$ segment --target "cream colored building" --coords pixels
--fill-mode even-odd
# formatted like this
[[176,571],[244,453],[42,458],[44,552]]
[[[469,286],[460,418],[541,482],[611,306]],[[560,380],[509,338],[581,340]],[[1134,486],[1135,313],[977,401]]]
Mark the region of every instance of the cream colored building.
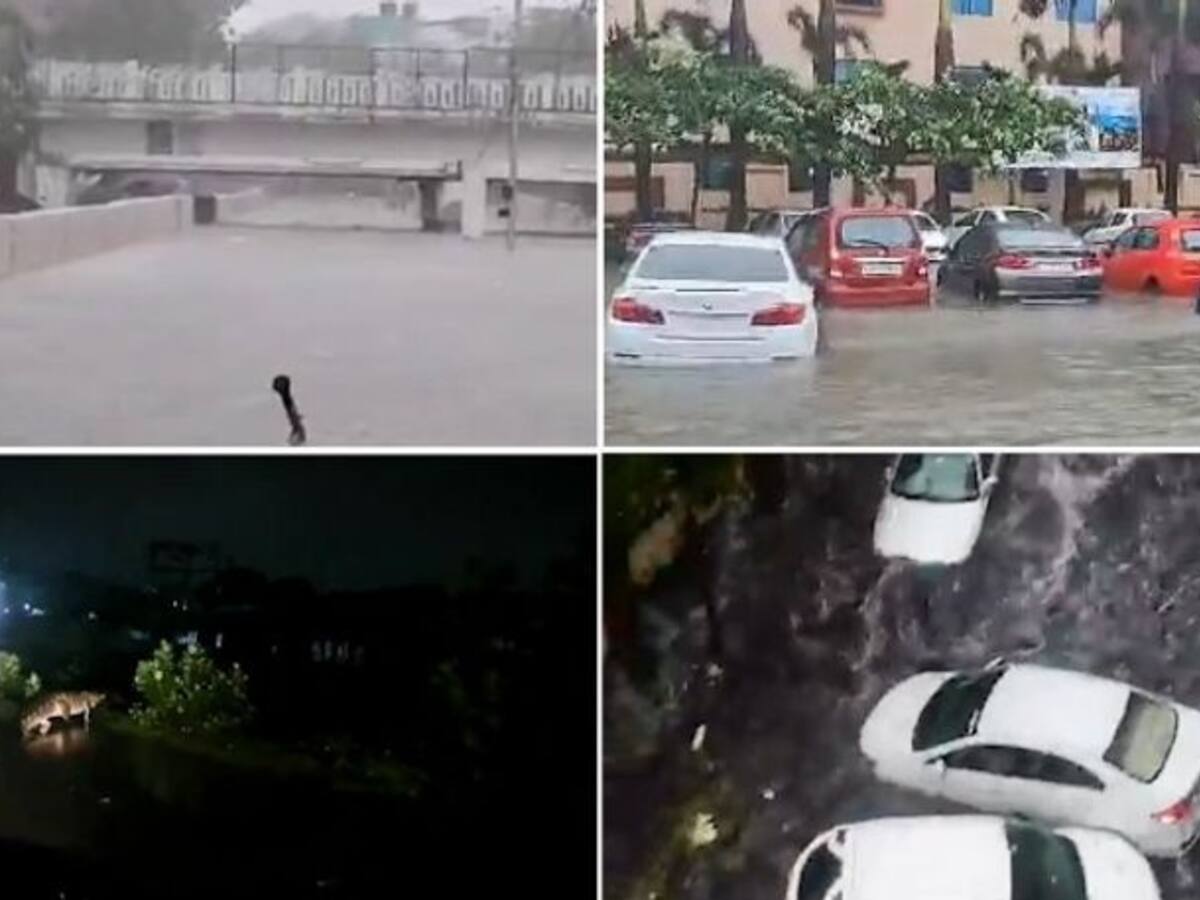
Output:
[[[838,49],[839,60],[873,59],[886,63],[908,62],[905,76],[926,84],[932,81],[939,0],[855,0],[838,4],[839,25],[857,26],[869,37],[869,53],[856,46]],[[1038,35],[1049,57],[1067,46],[1069,26],[1057,16],[1053,0],[1045,17],[1033,21],[1019,12],[1017,0],[955,0],[959,10],[991,10],[991,14],[955,13],[953,23],[956,65],[962,68],[989,66],[1024,73],[1020,44],[1026,34]],[[813,59],[802,47],[799,33],[787,24],[788,11],[800,5],[815,18],[819,0],[746,0],[751,35],[764,62],[793,70],[803,82],[813,82]],[[953,196],[954,204],[1020,202],[1059,215],[1063,208],[1063,175],[1053,174],[1045,191],[1024,192],[1017,179],[976,177],[972,193]],[[1127,183],[1125,200],[1140,205],[1161,202],[1152,169],[1119,176],[1112,172],[1085,175],[1086,208],[1120,205],[1123,179]],[[778,165],[755,164],[748,172],[748,196],[751,209],[811,206],[811,192],[789,192],[787,168]],[[694,169],[689,163],[658,163],[655,167],[656,188],[667,210],[678,213],[690,210]],[[668,9],[705,14],[720,28],[727,27],[732,0],[645,0],[648,23],[654,29]],[[606,214],[612,218],[633,212],[632,164],[613,160],[607,164]],[[1114,25],[1102,34],[1096,22],[1078,22],[1076,40],[1088,60],[1103,52],[1110,59],[1120,59],[1120,28]],[[920,206],[933,195],[933,171],[927,166],[903,167],[898,174],[906,185],[896,201]],[[704,190],[700,196],[699,224],[715,226],[723,222],[728,192]],[[606,0],[606,26],[633,27],[634,0]],[[834,185],[834,203],[850,203],[855,194],[848,179]],[[1087,19],[1094,4],[1096,21],[1112,0],[1080,0]],[[1184,202],[1192,195],[1200,205],[1200,178],[1186,178]],[[868,204],[884,202],[880,196],[858,198]]]

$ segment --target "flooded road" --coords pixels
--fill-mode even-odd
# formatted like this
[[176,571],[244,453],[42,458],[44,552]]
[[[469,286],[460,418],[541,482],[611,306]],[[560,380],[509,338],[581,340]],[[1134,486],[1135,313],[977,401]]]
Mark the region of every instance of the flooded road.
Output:
[[[111,732],[102,725],[87,731],[78,726],[23,743],[14,726],[0,732],[0,841],[63,852],[63,858],[101,867],[98,888],[158,897],[310,896],[357,897],[396,878],[389,864],[398,842],[413,843],[417,830],[411,813],[393,798],[365,793],[336,793],[316,779],[263,778],[263,773],[215,763],[152,740]],[[50,888],[60,873],[47,870],[45,886]]]
[[816,359],[767,366],[666,369],[606,368],[607,442],[617,445],[727,445],[754,446],[1031,444],[1174,445],[1200,443],[1200,320],[1186,300],[1107,298],[1096,306],[979,308],[957,304],[926,310],[826,310],[822,315],[824,350]]
[[[786,462],[781,503],[773,509],[757,503],[729,517],[713,537],[721,651],[714,657],[704,616],[696,612],[697,587],[682,576],[647,595],[645,631],[658,648],[656,687],[636,694],[610,664],[606,674],[605,831],[606,895],[614,900],[632,900],[654,866],[667,873],[664,898],[692,900],[780,900],[789,866],[809,839],[837,823],[874,816],[966,810],[883,785],[872,777],[857,748],[857,733],[867,712],[890,685],[925,667],[980,666],[997,656],[1068,667],[1128,681],[1200,706],[1200,457],[1097,458],[1021,457],[1007,459],[982,537],[967,564],[939,572],[876,559],[871,548],[871,527],[881,494],[885,457],[793,457]],[[684,808],[712,811],[719,838],[711,846],[655,861],[656,838]],[[1164,898],[1195,897],[1200,855],[1195,849],[1182,863],[1155,862]],[[616,735],[634,727],[654,734],[655,752],[636,756],[615,745]],[[701,751],[691,749],[699,726],[705,727]]]

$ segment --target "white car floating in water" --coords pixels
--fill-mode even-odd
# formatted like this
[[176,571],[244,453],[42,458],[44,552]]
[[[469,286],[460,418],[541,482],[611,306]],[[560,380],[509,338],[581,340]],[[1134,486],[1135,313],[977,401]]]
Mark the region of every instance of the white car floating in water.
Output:
[[817,837],[800,855],[790,871],[785,900],[1158,900],[1160,892],[1147,860],[1125,840],[1113,834],[1086,829],[1048,830],[1030,822],[971,815],[886,818],[839,826]]
[[860,735],[860,748],[873,764],[878,778],[930,795],[944,797],[988,812],[1020,814],[1050,822],[1104,829],[1121,834],[1150,856],[1177,856],[1189,847],[1197,836],[1198,786],[1200,779],[1200,712],[1115,681],[1087,674],[1032,665],[1000,663],[975,672],[928,672],[910,677],[887,692],[867,718]]
[[906,558],[918,563],[950,565],[962,562],[969,556],[980,535],[990,498],[998,478],[1000,456],[983,454],[903,454],[887,472],[885,494],[875,522],[874,546],[877,553],[886,558]]

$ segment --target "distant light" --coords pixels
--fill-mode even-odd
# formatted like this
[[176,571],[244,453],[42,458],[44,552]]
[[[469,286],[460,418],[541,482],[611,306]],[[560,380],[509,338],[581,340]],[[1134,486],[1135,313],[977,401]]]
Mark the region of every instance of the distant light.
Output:
[[99,615],[94,611],[89,611],[87,615],[88,620],[93,621],[97,620]]
[[31,616],[36,617],[40,617],[46,614],[44,609],[36,607],[31,608],[27,607]]
[[29,603],[25,603],[24,605],[23,603],[23,608],[26,613],[30,613],[31,607]]

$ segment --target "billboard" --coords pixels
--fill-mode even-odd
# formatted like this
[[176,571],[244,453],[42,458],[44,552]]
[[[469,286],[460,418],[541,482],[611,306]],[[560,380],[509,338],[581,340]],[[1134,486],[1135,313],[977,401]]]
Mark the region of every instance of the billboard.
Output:
[[1014,163],[1012,168],[1103,169],[1136,169],[1142,165],[1142,122],[1140,89],[1135,87],[1091,87],[1056,85],[1043,85],[1040,89],[1049,96],[1068,100],[1086,112],[1086,128],[1083,134],[1073,138],[1065,156],[1056,158],[1047,154],[1031,154]]

